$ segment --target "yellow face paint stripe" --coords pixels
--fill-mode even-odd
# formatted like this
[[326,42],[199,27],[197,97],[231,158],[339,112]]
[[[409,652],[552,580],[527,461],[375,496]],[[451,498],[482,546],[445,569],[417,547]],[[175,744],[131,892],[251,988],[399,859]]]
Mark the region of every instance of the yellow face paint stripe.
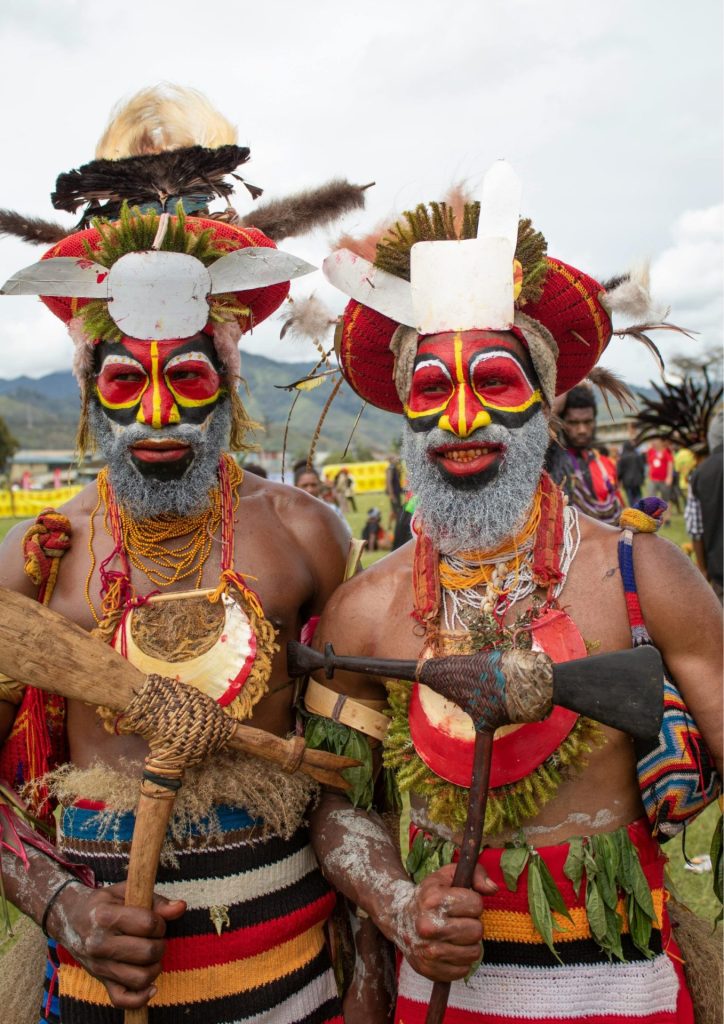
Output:
[[119,403],[113,403],[105,398],[96,384],[96,394],[101,404],[106,408],[113,410],[117,410],[131,408],[140,403],[144,394],[148,387],[148,382],[147,380],[141,391],[139,396],[127,402]]
[[153,389],[152,398],[152,415],[151,426],[156,429],[161,428],[161,399],[159,375],[159,355],[157,342],[151,342],[151,384]]
[[536,389],[526,401],[517,406],[508,406],[498,405],[490,401],[485,399],[473,388],[474,393],[482,405],[486,408],[493,409],[498,411],[515,413],[525,411],[537,402],[542,401],[542,396],[540,390]]
[[202,399],[191,399],[180,395],[174,388],[168,380],[166,380],[167,386],[177,403],[183,407],[190,408],[203,407],[217,401],[221,393],[222,389],[220,388],[210,397]]

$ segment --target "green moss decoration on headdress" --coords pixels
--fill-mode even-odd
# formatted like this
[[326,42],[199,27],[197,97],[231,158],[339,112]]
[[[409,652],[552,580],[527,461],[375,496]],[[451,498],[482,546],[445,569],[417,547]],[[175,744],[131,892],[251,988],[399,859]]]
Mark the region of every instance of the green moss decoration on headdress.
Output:
[[[462,223],[458,231],[454,208],[447,202],[433,202],[427,205],[421,203],[412,211],[408,211],[390,228],[377,245],[375,265],[381,269],[409,281],[410,277],[410,249],[415,242],[471,239],[476,237],[480,212],[480,202],[465,203],[463,211]],[[547,248],[544,236],[534,229],[529,218],[520,218],[519,223],[515,257],[521,264],[523,271],[523,285],[516,304],[523,307],[527,301],[536,301],[540,296],[547,271],[546,252]]]
[[[92,225],[101,235],[101,244],[96,251],[86,239],[84,246],[88,258],[108,269],[125,254],[151,250],[158,231],[160,218],[156,212],[142,213],[138,207],[130,207],[124,202],[117,223],[99,218],[93,220]],[[211,228],[196,232],[186,229],[186,218],[181,201],[176,206],[176,216],[171,218],[158,250],[183,253],[194,257],[208,267],[227,253],[228,248],[216,244]],[[120,341],[124,336],[109,314],[107,301],[94,298],[79,310],[79,315],[83,320],[86,333],[93,338],[101,338],[108,341]],[[249,307],[240,305],[234,294],[213,295],[208,318],[215,322],[227,321],[238,316],[249,316]]]

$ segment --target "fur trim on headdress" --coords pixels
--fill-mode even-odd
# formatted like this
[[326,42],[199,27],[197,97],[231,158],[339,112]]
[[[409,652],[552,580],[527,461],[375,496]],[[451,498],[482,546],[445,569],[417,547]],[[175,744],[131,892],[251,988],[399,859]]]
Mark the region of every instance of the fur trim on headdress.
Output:
[[67,322],[67,330],[74,344],[74,349],[72,363],[72,372],[79,385],[83,386],[92,373],[93,363],[94,342],[85,329],[84,321],[80,316],[76,316]]
[[647,262],[632,268],[629,272],[603,283],[604,292],[599,299],[609,314],[642,322],[657,322],[665,319],[668,310],[654,307],[650,292],[650,268]]
[[110,121],[96,147],[96,159],[114,160],[126,157],[152,154],[198,145],[209,149],[234,144],[237,140],[237,129],[216,110],[205,96],[196,90],[169,83],[163,83],[140,91],[129,100],[120,102],[112,112]]
[[242,334],[241,326],[237,320],[233,319],[214,324],[213,340],[215,348],[230,382],[235,388],[241,379],[241,363],[238,345]]
[[394,331],[389,346],[395,357],[394,368],[393,372],[396,391],[403,405],[407,402],[411,386],[415,358],[419,339],[416,329],[402,325]]
[[515,314],[514,323],[523,335],[546,402],[552,407],[556,392],[556,385],[558,346],[551,333],[539,322],[516,310]]

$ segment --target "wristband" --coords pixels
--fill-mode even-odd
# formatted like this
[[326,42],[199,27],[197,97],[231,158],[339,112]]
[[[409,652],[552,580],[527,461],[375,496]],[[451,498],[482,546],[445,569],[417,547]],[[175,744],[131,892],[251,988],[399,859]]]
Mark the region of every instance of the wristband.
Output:
[[56,901],[65,888],[72,883],[83,884],[78,878],[73,876],[64,880],[52,894],[45,908],[40,925],[42,932],[48,937],[50,937],[47,930],[47,924],[50,913]]

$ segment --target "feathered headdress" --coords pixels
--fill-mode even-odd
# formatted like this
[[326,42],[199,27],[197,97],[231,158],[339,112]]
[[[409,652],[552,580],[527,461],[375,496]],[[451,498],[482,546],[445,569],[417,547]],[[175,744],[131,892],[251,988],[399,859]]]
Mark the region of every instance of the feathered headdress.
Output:
[[[116,220],[124,202],[146,211],[174,213],[179,200],[187,213],[223,220],[241,227],[256,227],[274,241],[299,235],[329,224],[351,210],[363,207],[365,186],[357,186],[341,180],[256,206],[252,212],[241,217],[228,202],[237,182],[241,182],[256,199],[263,191],[239,176],[236,169],[250,159],[250,149],[238,145],[236,128],[198,91],[167,83],[143,90],[115,109],[96,149],[96,159],[59,176],[51,198],[54,208],[72,213],[84,206],[80,221],[73,229],[43,218],[28,217],[12,210],[0,209],[0,234],[14,235],[34,244],[54,244],[75,230],[87,228],[96,215]],[[209,212],[209,204],[217,197],[226,200],[227,208],[218,214]]]
[[702,370],[702,379],[698,380],[692,377],[686,377],[679,383],[668,382],[662,385],[651,382],[656,398],[639,392],[640,408],[636,416],[637,429],[636,444],[658,437],[685,447],[701,450],[706,446],[708,429],[713,415],[722,400],[723,389],[710,381],[705,366]]

